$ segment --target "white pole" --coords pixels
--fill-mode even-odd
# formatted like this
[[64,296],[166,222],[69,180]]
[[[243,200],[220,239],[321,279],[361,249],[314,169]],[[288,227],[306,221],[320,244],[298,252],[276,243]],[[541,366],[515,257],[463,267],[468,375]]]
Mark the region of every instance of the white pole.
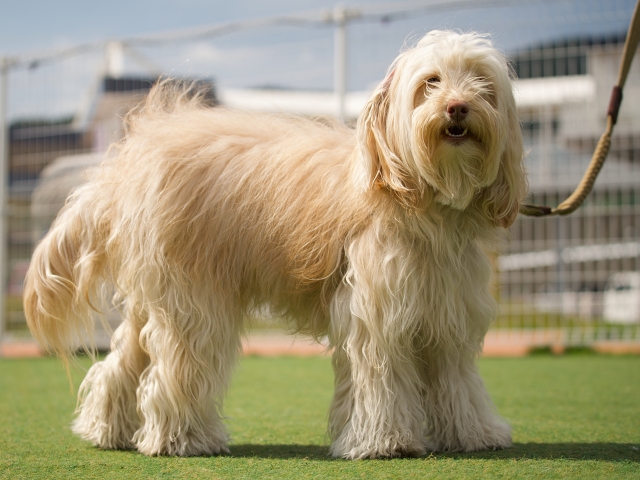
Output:
[[7,57],[0,57],[0,346],[3,340],[6,329],[6,289],[8,270],[7,260],[8,234],[7,224],[8,208],[7,202],[8,198],[9,145],[7,117],[7,102],[8,82],[9,60]]
[[123,76],[124,68],[124,46],[122,42],[118,41],[111,41],[107,43],[106,50],[106,74],[113,78],[120,78]]
[[346,118],[346,52],[347,48],[346,29],[347,12],[343,5],[337,4],[334,8],[334,20],[335,24],[334,37],[334,91],[337,103],[337,115],[340,120],[344,122]]

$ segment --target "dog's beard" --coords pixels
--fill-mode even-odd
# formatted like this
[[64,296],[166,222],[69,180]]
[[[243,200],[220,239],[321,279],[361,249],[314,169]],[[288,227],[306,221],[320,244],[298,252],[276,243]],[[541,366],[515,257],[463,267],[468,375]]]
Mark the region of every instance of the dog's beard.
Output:
[[499,148],[493,128],[482,128],[487,124],[494,124],[490,111],[485,115],[478,115],[475,120],[457,123],[445,120],[440,117],[428,117],[421,121],[414,122],[414,158],[424,159],[418,166],[424,181],[435,190],[435,201],[459,210],[465,209],[481,189],[489,185],[496,179],[499,163]]
[[461,210],[467,207],[480,189],[487,184],[484,166],[484,149],[475,141],[467,140],[461,145],[452,146],[445,140],[441,140],[438,146],[434,149],[432,158],[436,159],[436,175],[430,178],[432,185],[436,191],[435,200],[440,203]]

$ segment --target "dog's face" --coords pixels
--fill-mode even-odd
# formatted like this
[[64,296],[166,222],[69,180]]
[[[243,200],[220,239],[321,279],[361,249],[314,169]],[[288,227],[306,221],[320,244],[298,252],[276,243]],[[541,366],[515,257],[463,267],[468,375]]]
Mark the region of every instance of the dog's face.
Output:
[[479,206],[497,225],[506,226],[513,222],[526,188],[522,166],[523,153],[521,136],[506,60],[485,38],[478,35],[436,31],[428,34],[413,48],[404,52],[396,59],[389,72],[368,103],[358,125],[361,158],[364,164],[366,186],[387,188],[408,206],[417,205],[426,194],[436,202],[460,210],[466,209],[471,205]]

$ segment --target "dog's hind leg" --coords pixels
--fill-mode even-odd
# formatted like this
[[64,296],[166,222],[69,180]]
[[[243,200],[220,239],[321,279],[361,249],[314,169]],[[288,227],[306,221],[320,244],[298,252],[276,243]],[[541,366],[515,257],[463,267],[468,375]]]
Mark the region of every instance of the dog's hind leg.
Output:
[[132,438],[140,423],[136,408],[136,392],[140,376],[148,362],[148,357],[139,346],[139,334],[142,321],[140,314],[136,314],[133,306],[127,308],[124,320],[114,333],[111,342],[111,351],[103,361],[95,363],[88,372],[80,387],[79,396],[78,416],[73,424],[73,431],[84,439],[90,441],[97,446],[106,449],[129,449],[134,447]]
[[[142,376],[138,392],[138,410],[141,416],[141,425],[134,437],[137,450],[147,455],[175,455],[180,456],[213,455],[227,452],[228,436],[219,412],[240,348],[241,317],[231,308],[225,309],[225,296],[217,296],[210,292],[203,292],[197,300],[192,290],[199,288],[195,286],[191,289],[174,289],[169,286],[160,300],[150,306],[150,317],[141,334],[143,345],[150,355],[150,364]],[[199,308],[194,307],[198,299],[203,301]]]

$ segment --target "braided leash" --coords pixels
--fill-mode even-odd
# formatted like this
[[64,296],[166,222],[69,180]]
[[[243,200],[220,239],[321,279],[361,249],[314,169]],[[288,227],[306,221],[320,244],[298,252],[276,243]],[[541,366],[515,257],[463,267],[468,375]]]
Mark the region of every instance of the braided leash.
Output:
[[622,92],[640,37],[640,0],[636,4],[626,38],[618,76],[617,84],[613,87],[607,112],[607,122],[606,129],[600,138],[588,167],[579,184],[570,196],[555,208],[546,206],[526,204],[521,205],[520,213],[530,216],[567,215],[578,209],[590,192],[599,173],[605,161],[611,145],[611,135],[616,122],[622,98]]

